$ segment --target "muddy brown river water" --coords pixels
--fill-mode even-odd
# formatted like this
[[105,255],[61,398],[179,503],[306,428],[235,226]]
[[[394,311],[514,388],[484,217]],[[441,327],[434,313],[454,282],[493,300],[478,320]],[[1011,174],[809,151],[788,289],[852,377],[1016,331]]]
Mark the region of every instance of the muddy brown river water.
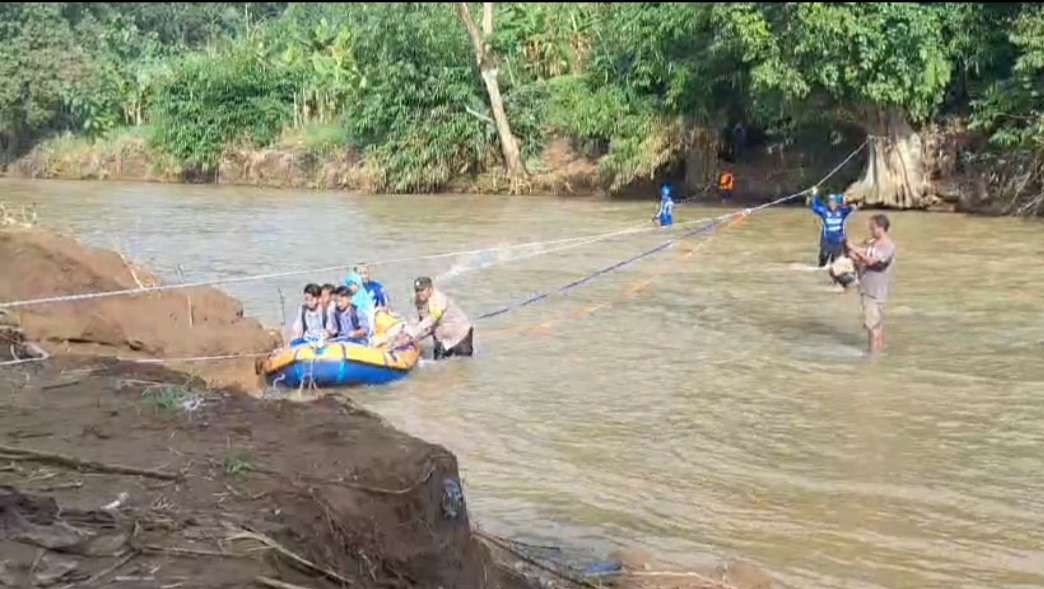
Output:
[[[824,276],[807,268],[816,253],[816,222],[803,208],[774,208],[753,216],[747,222],[688,240],[567,293],[477,324],[479,354],[470,360],[425,365],[408,379],[387,388],[361,390],[352,396],[411,434],[445,445],[458,455],[474,519],[491,532],[603,554],[617,546],[639,546],[674,568],[701,566],[722,557],[754,561],[788,587],[1041,587],[1044,581],[1044,222],[905,212],[891,215],[899,251],[893,294],[886,311],[887,354],[873,362],[864,357],[857,299],[830,292]],[[371,197],[234,187],[0,180],[0,202],[37,203],[41,224],[69,231],[96,245],[121,248],[128,256],[172,281],[255,274],[601,233],[642,223],[654,212],[655,202],[465,196]],[[408,310],[411,277],[431,273],[470,314],[477,315],[563,284],[662,242],[670,233],[652,231],[538,256],[534,248],[374,267],[400,309]],[[291,316],[304,278],[228,285],[249,312],[274,327],[282,321],[280,290]],[[722,213],[723,209],[682,205],[675,215],[680,221]],[[867,215],[858,213],[849,230],[862,237]],[[340,273],[312,276],[315,281],[335,281]]]

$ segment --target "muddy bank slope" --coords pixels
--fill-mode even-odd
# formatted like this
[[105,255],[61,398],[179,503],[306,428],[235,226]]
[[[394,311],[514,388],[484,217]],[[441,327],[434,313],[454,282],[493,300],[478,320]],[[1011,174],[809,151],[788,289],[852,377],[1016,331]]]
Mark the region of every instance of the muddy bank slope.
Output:
[[[276,343],[260,323],[244,317],[237,301],[213,289],[189,289],[16,308],[0,317],[5,351],[0,364],[0,587],[232,587],[261,586],[273,579],[303,587],[523,587],[521,577],[494,564],[487,549],[473,537],[455,457],[443,448],[406,435],[345,399],[325,398],[312,403],[259,399],[241,392],[254,377],[252,361],[205,364],[199,375],[132,360],[267,351]],[[36,229],[0,230],[0,302],[153,285],[155,277],[126,263],[117,253],[85,247],[70,239]],[[38,345],[51,352],[47,359],[13,364]]]
[[[54,354],[94,354],[113,357],[138,358],[179,358],[239,354],[262,354],[279,346],[278,334],[268,331],[257,321],[243,316],[242,307],[238,301],[213,288],[187,289],[68,302],[52,303],[10,309],[27,337]],[[39,229],[3,229],[0,235],[0,302],[146,287],[161,283],[154,275],[129,263],[117,253],[80,244],[76,240]],[[248,391],[256,389],[258,382],[251,357],[211,362],[178,365],[204,377],[214,386],[235,386]]]
[[[255,587],[262,576],[307,587],[523,587],[520,577],[492,563],[488,552],[472,535],[455,459],[447,450],[398,432],[349,402],[327,398],[311,404],[258,400],[245,395],[208,389],[203,382],[162,368],[122,363],[97,357],[63,357],[0,371],[0,586],[20,587],[90,585],[132,587]],[[111,472],[116,465],[146,474]]]
[[[269,350],[275,341],[257,322],[243,317],[239,303],[214,289],[188,289],[14,308],[15,313],[0,312],[0,336],[8,353],[0,356],[0,587],[88,586],[161,587],[238,587],[288,582],[297,587],[452,587],[597,586],[526,558],[509,545],[471,530],[455,457],[445,449],[403,434],[344,398],[327,397],[309,404],[242,394],[255,378],[251,359],[239,362],[144,364],[134,360]],[[35,229],[0,230],[0,302],[147,286],[157,279],[113,252],[83,246],[70,239]],[[684,585],[671,577],[669,587],[760,587],[731,584],[727,570],[712,580],[710,573]],[[652,578],[618,579],[617,587],[661,587]],[[48,359],[11,364],[39,352],[40,344],[52,354]]]

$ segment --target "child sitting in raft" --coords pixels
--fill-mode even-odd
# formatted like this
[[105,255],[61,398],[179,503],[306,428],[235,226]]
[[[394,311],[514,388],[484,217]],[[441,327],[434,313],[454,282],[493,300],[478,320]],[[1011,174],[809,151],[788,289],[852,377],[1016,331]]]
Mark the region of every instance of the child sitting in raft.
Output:
[[320,309],[327,313],[331,313],[334,308],[334,292],[336,288],[333,284],[326,283],[321,286],[320,304]]
[[335,304],[331,311],[327,332],[334,341],[339,341],[366,344],[368,340],[370,329],[367,319],[352,302],[353,288],[349,286],[341,286],[334,289]]
[[303,290],[303,303],[299,309],[291,331],[292,335],[289,345],[294,346],[306,343],[320,341],[325,337],[328,317],[326,312],[320,306],[321,289],[318,284],[310,283]]
[[343,281],[343,285],[350,290],[352,303],[355,307],[357,313],[364,318],[369,330],[368,336],[373,336],[373,330],[376,307],[372,296],[366,289],[362,279],[358,274],[353,272],[346,276]]

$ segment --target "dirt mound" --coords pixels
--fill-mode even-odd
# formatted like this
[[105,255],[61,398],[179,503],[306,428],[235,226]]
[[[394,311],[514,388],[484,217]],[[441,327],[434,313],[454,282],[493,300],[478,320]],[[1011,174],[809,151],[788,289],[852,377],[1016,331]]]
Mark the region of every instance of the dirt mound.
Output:
[[[22,307],[11,310],[28,339],[40,343],[53,354],[86,353],[136,358],[178,358],[267,352],[278,346],[279,338],[256,321],[245,317],[238,301],[213,288],[189,289]],[[130,264],[117,253],[85,246],[71,239],[38,229],[0,231],[0,258],[5,261],[0,267],[0,302],[73,294],[136,288],[158,284],[156,277]],[[235,385],[250,391],[257,387],[252,360],[248,358],[198,364],[199,373],[216,386]]]
[[283,188],[299,188],[360,191],[370,193],[375,191],[374,172],[355,150],[349,150],[324,156],[317,155],[299,147],[289,146],[280,146],[266,149],[246,148],[230,148],[223,153],[218,169],[216,181],[220,184],[265,186]]
[[599,191],[596,160],[579,153],[574,149],[569,140],[562,138],[556,138],[548,142],[541,155],[541,160],[548,169],[547,172],[535,174],[533,180],[538,189],[557,195],[590,194]]
[[131,587],[253,587],[261,575],[306,587],[523,587],[514,574],[491,562],[489,552],[473,538],[455,459],[446,449],[403,434],[347,401],[328,398],[312,404],[257,400],[247,396],[209,391],[198,381],[159,367],[126,364],[108,359],[67,357],[0,373],[0,390],[10,391],[0,399],[0,559],[0,586],[45,586],[49,583]]

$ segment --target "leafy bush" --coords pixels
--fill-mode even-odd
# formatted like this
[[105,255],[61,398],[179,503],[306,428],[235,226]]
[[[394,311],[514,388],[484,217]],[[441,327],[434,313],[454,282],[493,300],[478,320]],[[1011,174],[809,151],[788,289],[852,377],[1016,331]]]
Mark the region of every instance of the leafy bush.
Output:
[[191,54],[175,62],[169,75],[158,81],[150,114],[153,129],[151,140],[156,146],[201,172],[213,172],[223,148],[237,141],[246,141],[263,147],[275,140],[284,126],[291,120],[295,80],[286,70],[265,61],[247,47],[239,46],[218,54]]

